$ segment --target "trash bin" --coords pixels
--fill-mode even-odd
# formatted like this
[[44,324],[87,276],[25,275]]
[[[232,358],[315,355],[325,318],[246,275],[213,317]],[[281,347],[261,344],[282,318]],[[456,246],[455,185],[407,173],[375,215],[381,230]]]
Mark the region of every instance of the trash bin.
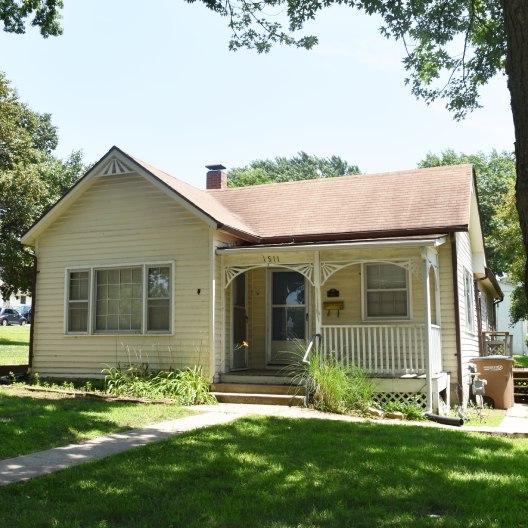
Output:
[[480,379],[486,380],[485,392],[484,396],[492,401],[494,407],[498,409],[508,409],[514,405],[513,373],[512,371],[514,362],[512,358],[499,355],[493,355],[491,356],[481,357],[470,360],[475,366]]

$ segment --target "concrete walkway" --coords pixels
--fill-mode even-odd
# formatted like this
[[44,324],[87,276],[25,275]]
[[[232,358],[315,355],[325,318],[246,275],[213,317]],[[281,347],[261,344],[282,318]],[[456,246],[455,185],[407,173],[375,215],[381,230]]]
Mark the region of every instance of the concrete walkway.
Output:
[[229,413],[222,410],[217,407],[214,411],[177,419],[164,421],[144,428],[133,429],[129,431],[107,435],[80,443],[51,449],[0,461],[0,486],[22,481],[61,470],[68,467],[107,457],[137,447],[162,440],[181,433],[205,427],[228,423],[243,415],[239,413]]
[[317,419],[355,423],[369,423],[392,425],[397,425],[466,431],[513,437],[528,437],[528,405],[516,405],[508,411],[506,417],[501,425],[495,428],[474,426],[461,428],[443,425],[428,421],[420,422],[380,419],[370,419],[322,412],[307,408],[270,405],[258,405],[221,403],[216,405],[195,406],[189,408],[200,413],[192,416],[162,422],[146,427],[100,437],[78,444],[73,444],[0,461],[0,486],[22,481],[57,471],[72,466],[104,458],[127,450],[171,437],[181,433],[215,425],[226,424],[242,417],[254,415],[307,419]]

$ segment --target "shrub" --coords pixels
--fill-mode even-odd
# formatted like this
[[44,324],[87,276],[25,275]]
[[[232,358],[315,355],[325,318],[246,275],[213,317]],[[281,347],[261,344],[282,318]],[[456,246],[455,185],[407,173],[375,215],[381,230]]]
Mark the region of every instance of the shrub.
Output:
[[104,369],[106,392],[116,396],[129,396],[151,398],[170,398],[182,405],[204,404],[217,402],[209,391],[209,383],[203,373],[202,368],[197,366],[180,370],[173,370],[153,372],[149,370],[148,365],[131,365],[127,368],[115,367]]
[[318,410],[340,413],[355,411],[363,412],[372,404],[374,393],[374,385],[362,369],[356,366],[347,366],[333,359],[326,357],[321,352],[315,352],[310,356],[305,375],[309,391],[312,393],[313,406]]
[[382,407],[385,412],[401,412],[407,420],[420,421],[426,419],[424,411],[422,407],[416,402],[405,403],[401,402],[389,402]]

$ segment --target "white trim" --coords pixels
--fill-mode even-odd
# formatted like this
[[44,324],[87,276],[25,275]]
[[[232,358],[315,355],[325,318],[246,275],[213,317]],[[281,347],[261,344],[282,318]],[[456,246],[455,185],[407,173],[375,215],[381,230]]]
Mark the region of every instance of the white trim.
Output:
[[[475,327],[475,297],[474,282],[473,273],[464,266],[462,266],[463,290],[465,310],[465,316],[464,327],[466,332],[476,337],[477,333]],[[466,294],[466,278],[468,279],[469,291],[469,307],[468,304],[468,300]],[[471,323],[468,319],[469,314],[471,314]]]
[[359,240],[356,242],[352,241],[339,243],[327,243],[329,244],[320,243],[292,245],[262,245],[219,248],[215,251],[219,254],[265,252],[272,250],[281,252],[313,250],[315,251],[329,249],[329,250],[378,246],[382,247],[393,246],[421,246],[428,245],[436,247],[445,243],[446,237],[440,234],[438,238],[426,239],[400,239],[396,240],[386,239]]
[[[401,261],[377,260],[379,261],[366,261],[361,263],[361,309],[362,321],[365,322],[380,321],[385,323],[392,322],[413,321],[412,282],[412,278],[409,270],[410,260],[408,260],[406,265],[402,265]],[[379,316],[368,316],[367,311],[367,307],[366,282],[367,278],[366,273],[366,267],[372,264],[390,264],[398,266],[404,269],[406,274],[407,308],[407,315],[399,317],[395,316],[389,316],[385,317]],[[403,291],[403,288],[398,288],[397,291]],[[391,291],[391,289],[387,289],[386,291]]]
[[[175,260],[162,260],[164,261],[122,263],[102,264],[93,264],[82,266],[73,266],[65,268],[64,316],[63,327],[65,336],[152,336],[174,336],[175,292]],[[142,322],[140,331],[95,331],[96,288],[95,287],[95,271],[100,270],[120,268],[135,268],[142,268]],[[164,267],[170,267],[171,295],[169,306],[169,331],[151,331],[147,330],[147,295],[148,281],[147,269],[153,267]],[[87,332],[68,332],[69,273],[78,271],[89,271],[88,322],[89,324]]]

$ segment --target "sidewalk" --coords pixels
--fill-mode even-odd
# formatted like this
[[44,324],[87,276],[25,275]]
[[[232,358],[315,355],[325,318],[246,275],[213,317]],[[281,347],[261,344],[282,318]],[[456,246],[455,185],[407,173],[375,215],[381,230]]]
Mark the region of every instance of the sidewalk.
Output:
[[159,441],[181,433],[205,427],[228,423],[244,414],[238,413],[229,413],[217,408],[213,411],[173,420],[169,420],[146,427],[100,437],[84,442],[51,449],[0,461],[0,486],[30,479],[39,476],[55,472],[68,467],[100,459],[151,443]]

